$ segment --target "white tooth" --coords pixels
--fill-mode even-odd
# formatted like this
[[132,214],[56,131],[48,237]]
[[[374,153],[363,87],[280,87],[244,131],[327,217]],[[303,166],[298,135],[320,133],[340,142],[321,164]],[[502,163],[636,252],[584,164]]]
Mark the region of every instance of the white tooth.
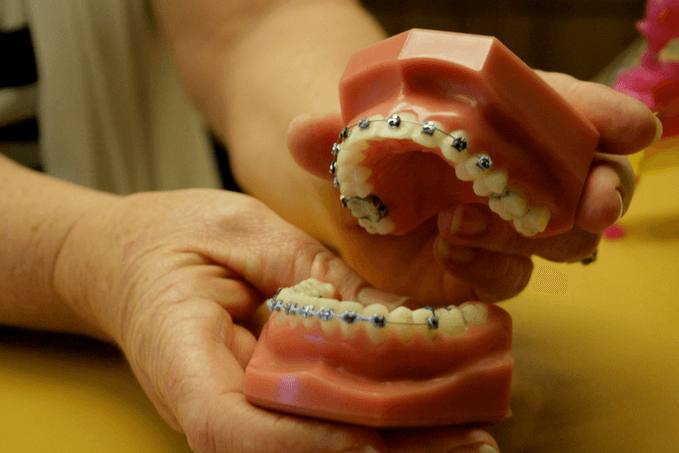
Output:
[[334,296],[335,290],[334,286],[329,283],[325,283],[313,278],[310,278],[305,280],[290,288],[291,289],[300,292],[300,293],[321,298],[331,298]]
[[[363,320],[362,324],[364,324],[366,329],[367,334],[371,342],[376,345],[383,342],[387,335],[387,327],[376,327],[371,323]],[[383,315],[387,321],[389,312],[386,306],[379,304],[373,304],[363,308],[363,316],[368,317],[375,315]]]
[[401,123],[398,128],[388,126],[385,121],[385,127],[380,129],[379,136],[386,139],[407,139],[411,138],[414,132],[420,130],[420,125],[417,118],[414,114],[406,112],[396,113],[401,119]]
[[432,135],[427,134],[422,131],[422,124],[415,130],[413,132],[411,137],[413,141],[426,147],[431,148],[439,148],[442,142],[446,136],[445,131],[440,123],[436,121],[431,121],[436,128]]
[[467,160],[471,155],[468,150],[459,151],[452,146],[453,138],[447,137],[443,142],[440,148],[444,158],[454,163],[459,164]]
[[349,199],[345,201],[347,207],[351,212],[353,216],[358,219],[368,217],[375,214],[375,208],[370,204],[363,201],[358,200],[354,199]]
[[484,179],[479,178],[479,179],[474,180],[473,184],[473,188],[474,192],[477,196],[484,197],[489,196],[493,193],[486,185]]
[[486,171],[481,168],[477,165],[479,158],[475,156],[472,156],[464,162],[467,172],[472,178],[472,179],[476,179],[482,177]]
[[368,179],[372,172],[373,171],[369,168],[357,166],[353,168],[353,180],[359,183],[363,183],[364,182]]
[[347,166],[337,168],[336,175],[338,182],[343,183],[354,183],[354,175],[351,167]]
[[374,189],[374,185],[367,183],[356,183],[356,190],[357,196],[361,198],[365,198],[369,195],[371,194]]
[[355,197],[357,196],[356,185],[357,184],[351,183],[341,183],[340,186],[340,191],[341,195],[347,198]]
[[528,210],[528,200],[521,190],[516,188],[511,188],[506,191],[499,197],[491,197],[489,201],[489,208],[500,215],[505,220],[511,220],[515,218],[524,216]]
[[492,193],[500,194],[504,192],[506,188],[508,180],[508,171],[504,168],[499,169],[491,169],[482,179],[486,187],[491,190]]
[[375,134],[377,128],[382,125],[382,121],[380,121],[385,119],[382,115],[375,115],[370,117],[368,126],[365,128],[358,127],[358,123],[362,120],[358,120],[357,124],[349,130],[349,135],[346,141],[351,142],[357,142],[362,140],[366,140],[372,138]]
[[488,309],[485,305],[476,303],[465,303],[459,307],[461,314],[464,319],[465,323],[470,324],[482,325],[486,323],[488,316]]
[[391,323],[390,328],[396,329],[399,336],[403,341],[407,341],[411,339],[414,331],[412,324],[413,322],[413,312],[409,309],[405,307],[398,307],[389,314],[388,321]]
[[511,189],[507,196],[502,197],[503,200],[508,209],[509,213],[515,217],[519,217],[524,216],[527,212],[529,207],[528,200],[527,196],[521,191],[517,189]]
[[379,234],[378,231],[378,225],[371,220],[366,218],[359,218],[358,221],[359,225],[365,229],[369,234]]
[[439,329],[440,331],[449,335],[457,335],[466,331],[464,320],[460,311],[457,307],[449,307],[450,309],[443,308],[434,310],[439,320]]
[[492,194],[502,194],[506,188],[508,177],[507,169],[492,169],[486,171],[482,176],[474,181],[473,186],[475,194],[479,196],[489,196]]
[[[300,314],[296,314],[291,317],[301,318],[303,323],[304,327],[308,329],[312,329],[318,326],[321,321],[318,317],[311,315],[304,318]],[[298,304],[301,308],[305,305],[309,305],[314,312],[318,311],[318,306],[315,302],[314,304],[304,304],[302,305]]]
[[452,145],[456,137],[457,138],[462,138],[467,140],[467,135],[465,131],[459,130],[451,133],[452,137],[447,137],[443,140],[440,148],[444,157],[448,160],[458,164],[463,162],[467,160],[471,155],[467,149],[460,151],[453,147]]
[[463,181],[470,181],[474,179],[474,177],[468,170],[467,165],[465,165],[466,161],[462,163],[458,164],[455,168],[456,177],[460,180]]
[[504,203],[502,197],[491,197],[489,200],[489,207],[492,211],[496,213],[503,219],[507,221],[512,220],[513,216],[509,213],[508,209]]
[[[337,315],[342,315],[344,313],[349,311],[353,311],[358,314],[362,314],[364,306],[357,302],[343,301],[338,304],[336,311]],[[360,327],[361,321],[358,321],[351,324],[339,319],[340,326],[342,334],[347,337],[351,337],[355,336],[358,331]]]
[[542,232],[545,230],[551,217],[551,211],[546,207],[531,207],[528,211],[525,216],[518,218],[514,220],[514,225],[517,231],[529,237]]
[[382,219],[377,223],[376,228],[377,235],[378,234],[383,235],[387,235],[392,233],[395,229],[395,224],[390,220],[386,219]]
[[[316,303],[315,307],[315,311],[322,309],[327,309],[331,310],[336,313],[340,302],[334,299],[319,298]],[[325,334],[331,334],[339,328],[339,320],[334,319],[327,321],[320,320],[320,325],[322,329]]]
[[437,329],[431,329],[428,322],[428,318],[432,318],[432,314],[431,310],[422,308],[412,311],[413,321],[416,325],[417,324],[414,328],[419,330],[429,336],[433,336],[436,330]]
[[337,166],[354,165],[361,163],[365,158],[365,154],[361,152],[369,148],[368,142],[362,142],[359,144],[357,144],[351,147],[348,147],[343,144],[341,145],[342,147],[337,157]]
[[364,198],[371,194],[374,188],[373,184],[365,183],[342,183],[340,186],[340,192],[343,196],[348,198],[355,197]]

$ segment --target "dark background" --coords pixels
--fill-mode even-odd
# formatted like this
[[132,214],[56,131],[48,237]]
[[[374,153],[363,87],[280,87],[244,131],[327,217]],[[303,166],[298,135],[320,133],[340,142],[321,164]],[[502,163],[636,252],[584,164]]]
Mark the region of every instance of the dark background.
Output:
[[363,5],[374,14],[391,35],[413,28],[425,28],[495,36],[530,66],[534,68],[567,73],[582,79],[591,79],[596,75],[639,36],[634,26],[634,22],[644,17],[646,0],[508,0],[502,1],[480,0],[362,0]]

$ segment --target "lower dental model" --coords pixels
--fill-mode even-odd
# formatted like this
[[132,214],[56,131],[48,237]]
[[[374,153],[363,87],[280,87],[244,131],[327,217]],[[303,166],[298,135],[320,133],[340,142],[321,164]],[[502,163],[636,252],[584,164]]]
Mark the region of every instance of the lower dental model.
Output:
[[379,234],[404,234],[448,206],[458,203],[487,203],[490,209],[512,223],[517,231],[526,236],[559,234],[572,228],[580,196],[600,136],[595,128],[519,59],[494,38],[489,37],[423,30],[411,30],[361,51],[351,58],[340,83],[340,99],[345,126],[332,148],[333,161],[330,169],[344,205],[368,232]]
[[509,391],[512,369],[511,344],[511,321],[509,315],[497,306],[480,302],[469,302],[457,307],[410,309],[401,306],[392,311],[379,304],[364,306],[359,303],[333,299],[334,286],[310,279],[290,288],[283,289],[267,302],[272,315],[265,326],[246,370],[244,393],[253,404],[276,410],[335,421],[380,427],[427,426],[476,423],[495,423],[504,419],[509,412]]

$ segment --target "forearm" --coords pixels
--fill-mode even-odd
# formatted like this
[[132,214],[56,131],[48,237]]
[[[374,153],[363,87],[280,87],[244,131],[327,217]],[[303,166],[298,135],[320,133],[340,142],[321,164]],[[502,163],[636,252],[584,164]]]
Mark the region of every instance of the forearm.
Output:
[[0,236],[1,240],[0,255],[0,324],[86,334],[104,338],[104,334],[90,321],[74,310],[57,292],[54,285],[54,266],[58,259],[61,247],[70,230],[80,216],[91,206],[107,201],[111,196],[75,186],[26,169],[0,155]]
[[[285,144],[288,124],[297,114],[339,111],[338,81],[351,54],[357,50],[382,39],[385,35],[372,17],[353,1],[278,1],[247,2],[251,8],[245,11],[234,8],[230,15],[224,12],[232,2],[214,1],[214,15],[223,17],[227,25],[221,30],[211,21],[204,28],[214,34],[200,37],[187,23],[174,20],[169,8],[173,0],[158,0],[157,2],[185,82],[194,100],[214,129],[228,144],[233,171],[242,188],[271,206],[288,220],[299,225],[304,223],[307,230],[329,242],[329,238],[322,235],[326,227],[318,225],[315,232],[305,217],[325,209],[323,201],[303,195],[319,191],[309,190],[314,181],[308,174],[300,170],[287,151]],[[211,55],[209,59],[200,56]]]

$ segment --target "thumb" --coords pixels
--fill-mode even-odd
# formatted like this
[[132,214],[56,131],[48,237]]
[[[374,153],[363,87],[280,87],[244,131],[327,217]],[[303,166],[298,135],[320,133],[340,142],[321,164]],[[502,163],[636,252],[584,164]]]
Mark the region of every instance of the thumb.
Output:
[[355,272],[338,256],[309,235],[289,224],[258,200],[243,196],[248,202],[241,205],[238,221],[226,222],[220,226],[220,234],[211,238],[207,248],[209,258],[234,272],[264,295],[271,295],[279,288],[293,285],[310,278],[333,284],[343,299],[356,300],[359,291],[367,285],[366,281]]
[[305,170],[316,176],[328,179],[333,179],[328,171],[333,158],[331,152],[333,143],[337,140],[339,132],[344,125],[338,112],[312,115],[308,114],[301,115],[292,120],[288,129],[288,147],[295,161]]

